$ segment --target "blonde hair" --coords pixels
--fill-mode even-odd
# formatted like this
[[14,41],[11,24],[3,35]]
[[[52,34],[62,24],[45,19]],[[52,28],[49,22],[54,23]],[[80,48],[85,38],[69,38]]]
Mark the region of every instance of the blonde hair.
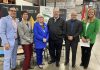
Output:
[[43,19],[42,23],[43,21],[44,23],[44,16],[40,13],[38,13],[36,17],[36,19],[37,17],[36,22],[40,22],[39,19],[41,16]]
[[43,17],[44,19],[44,16],[40,13],[38,13],[36,17],[36,21],[40,21],[38,19],[39,17]]
[[41,17],[45,18],[44,17],[41,13],[38,13],[36,17],[36,18]]
[[96,10],[92,8],[89,8],[87,12],[87,15],[92,9],[94,12],[94,16],[92,20],[91,21],[88,15],[82,20],[87,23],[89,20],[90,22],[94,21],[96,13]]

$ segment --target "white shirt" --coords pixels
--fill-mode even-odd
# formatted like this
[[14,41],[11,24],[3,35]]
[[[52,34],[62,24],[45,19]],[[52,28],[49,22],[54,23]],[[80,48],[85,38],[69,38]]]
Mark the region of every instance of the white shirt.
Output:
[[12,20],[12,24],[13,26],[16,30],[17,32],[17,25],[16,20]]
[[10,15],[11,20],[12,18],[12,23],[14,30],[15,28],[15,34],[16,32],[15,36],[15,40],[18,36],[17,35],[17,21],[16,23],[17,19],[13,19]]
[[88,22],[87,22],[86,27],[85,36],[87,31],[87,30],[90,23]]

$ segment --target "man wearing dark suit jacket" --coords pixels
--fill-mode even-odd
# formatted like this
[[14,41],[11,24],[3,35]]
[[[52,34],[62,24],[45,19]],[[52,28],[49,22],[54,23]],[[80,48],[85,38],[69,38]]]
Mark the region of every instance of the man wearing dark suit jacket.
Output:
[[78,20],[77,19],[77,14],[74,10],[71,14],[71,19],[66,22],[66,27],[65,32],[66,30],[65,35],[65,39],[66,51],[65,64],[66,66],[69,62],[69,58],[70,48],[71,46],[72,52],[72,67],[74,68],[75,67],[76,57],[77,48],[79,40],[79,36],[81,32],[82,28],[81,22]]

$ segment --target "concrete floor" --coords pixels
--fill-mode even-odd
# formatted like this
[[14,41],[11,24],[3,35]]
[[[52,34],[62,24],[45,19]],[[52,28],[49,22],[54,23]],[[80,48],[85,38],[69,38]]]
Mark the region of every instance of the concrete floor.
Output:
[[[61,57],[60,67],[56,67],[54,62],[54,64],[50,64],[49,66],[46,59],[44,59],[44,63],[45,65],[44,65],[44,69],[43,70],[84,70],[84,68],[83,67],[80,67],[80,62],[81,62],[81,48],[79,46],[77,51],[76,67],[74,68],[71,67],[71,64],[72,62],[71,62],[71,56],[70,56],[70,62],[69,65],[66,66],[64,64],[65,59],[64,59],[65,53],[64,50],[62,50],[62,56]],[[90,64],[87,70],[100,70],[100,34],[97,36],[97,39],[92,51],[91,60],[90,60]],[[2,66],[3,65],[3,62],[2,61],[0,61],[0,70],[4,70],[2,69],[3,66]],[[30,69],[30,70],[41,70],[36,65],[34,69]],[[23,57],[22,55],[18,55],[18,59]],[[0,60],[3,60],[3,58],[2,57],[0,57]],[[22,70],[20,68],[16,70]],[[17,60],[17,63],[19,60]],[[71,55],[71,54],[70,54]],[[35,56],[35,55],[34,55]]]

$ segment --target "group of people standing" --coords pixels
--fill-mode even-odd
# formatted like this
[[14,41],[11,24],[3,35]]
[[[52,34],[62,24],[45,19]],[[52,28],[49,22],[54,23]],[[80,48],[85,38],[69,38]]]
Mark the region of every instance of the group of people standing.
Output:
[[59,16],[60,14],[59,8],[54,8],[53,13],[53,17],[50,18],[46,24],[44,21],[44,17],[42,14],[38,14],[36,17],[37,19],[35,23],[34,22],[34,27],[32,30],[32,26],[28,20],[28,12],[26,11],[22,11],[21,14],[22,20],[20,23],[16,18],[16,8],[12,6],[8,8],[8,13],[9,15],[0,19],[0,36],[2,40],[2,45],[4,48],[4,65],[3,70],[16,70],[16,59],[17,55],[18,41],[21,44],[24,51],[25,58],[24,59],[23,63],[22,70],[27,70],[31,68],[30,63],[31,59],[33,56],[33,43],[35,44],[35,48],[37,64],[40,69],[43,69],[43,58],[42,54],[47,45],[46,46],[47,42],[49,43],[49,47],[48,47],[51,59],[48,63],[49,64],[56,63],[56,66],[59,67],[60,65],[60,60],[62,47],[63,39],[65,40],[65,65],[68,65],[69,63],[70,48],[71,46],[72,54],[72,66],[74,69],[76,62],[76,56],[78,44],[81,38],[83,42],[87,42],[90,41],[90,47],[88,47],[82,46],[81,49],[82,53],[81,62],[80,66],[83,66],[86,70],[88,66],[91,54],[91,52],[92,48],[95,43],[97,33],[98,33],[100,21],[95,17],[95,10],[91,8],[91,9],[88,10],[88,18],[87,16],[84,20],[80,21],[77,18],[77,13],[76,11],[72,11],[71,15],[71,19],[70,19],[66,21]]

